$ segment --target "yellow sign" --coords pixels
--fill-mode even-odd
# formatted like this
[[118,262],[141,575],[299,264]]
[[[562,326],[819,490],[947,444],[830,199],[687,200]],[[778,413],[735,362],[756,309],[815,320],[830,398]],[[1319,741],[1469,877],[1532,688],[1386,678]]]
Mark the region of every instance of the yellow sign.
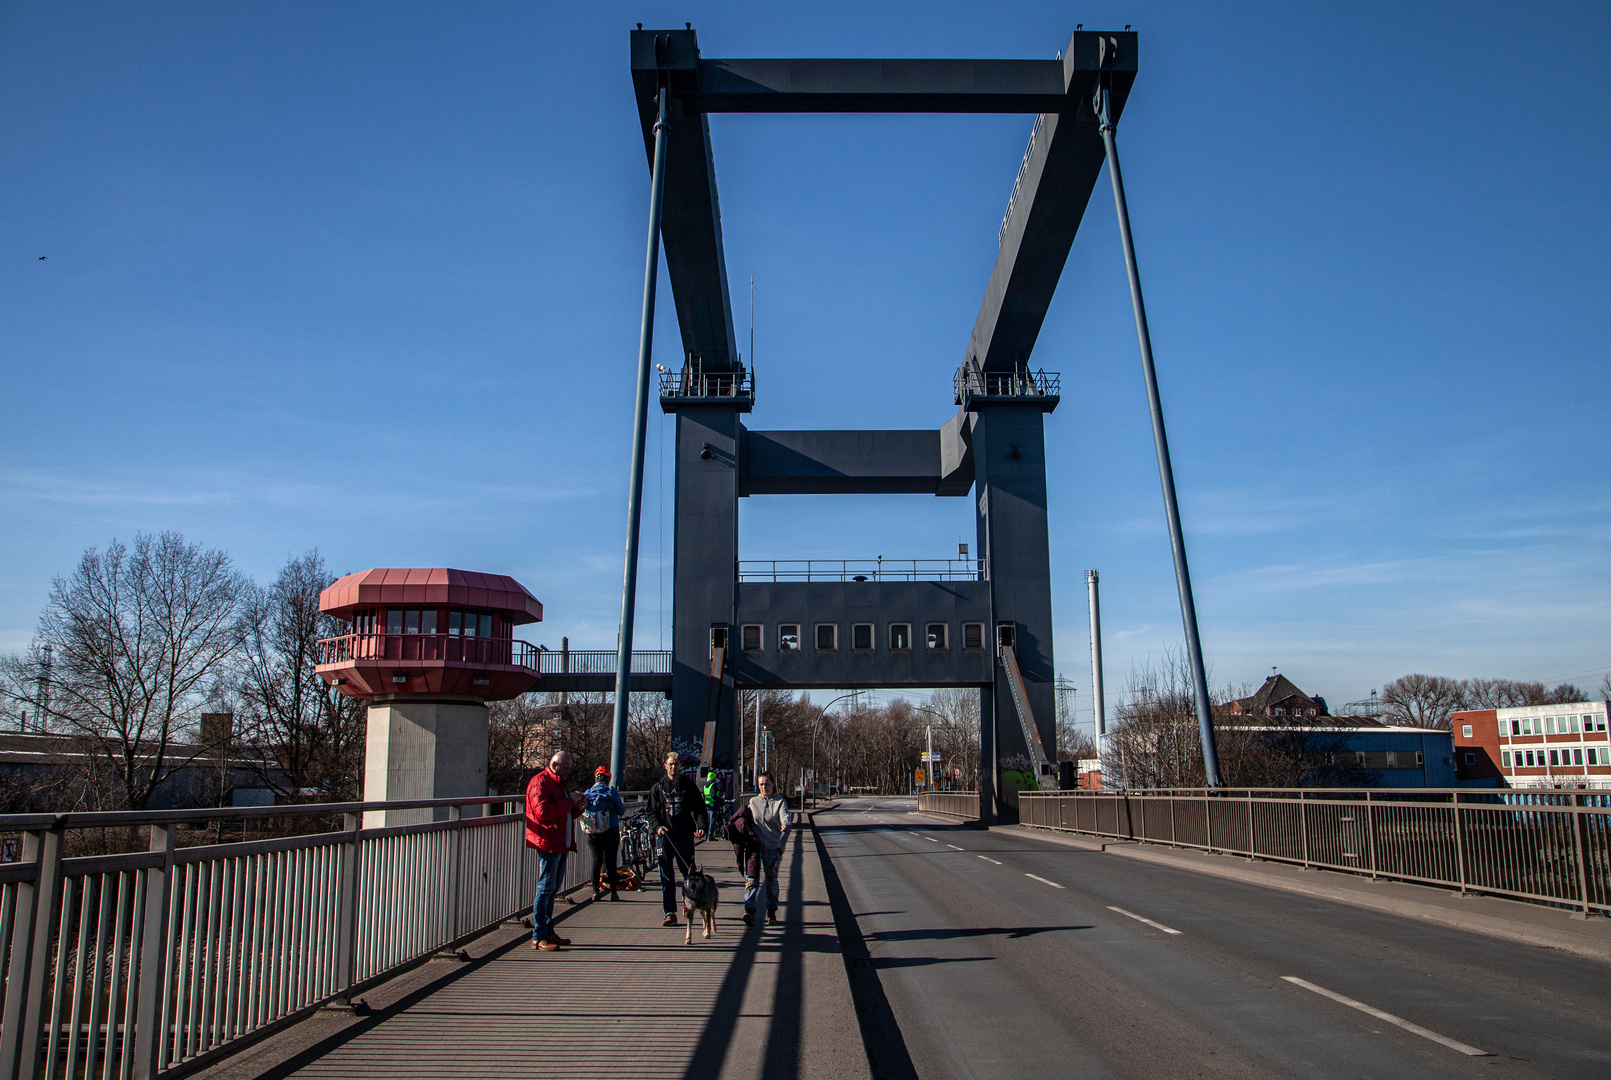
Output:
[[922,785],[925,781],[925,771],[920,768],[916,770],[915,782]]

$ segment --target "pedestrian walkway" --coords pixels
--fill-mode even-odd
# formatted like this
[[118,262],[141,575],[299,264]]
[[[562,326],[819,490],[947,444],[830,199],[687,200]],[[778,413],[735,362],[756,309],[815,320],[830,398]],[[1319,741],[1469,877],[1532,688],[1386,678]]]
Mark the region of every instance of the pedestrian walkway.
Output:
[[693,945],[685,945],[683,925],[662,929],[659,888],[621,895],[623,900],[559,905],[559,932],[574,944],[553,954],[531,950],[529,929],[507,926],[471,944],[467,964],[439,959],[366,995],[371,1014],[322,1013],[206,1071],[211,1080],[278,1077],[335,1078],[387,1077],[655,1078],[708,1077],[779,1080],[797,1077],[864,1080],[869,1075],[816,845],[808,827],[792,830],[783,861],[784,917],[779,926],[743,926],[742,887],[728,844],[717,842],[699,847],[701,867],[718,875],[722,898],[716,939],[703,939],[696,924]]

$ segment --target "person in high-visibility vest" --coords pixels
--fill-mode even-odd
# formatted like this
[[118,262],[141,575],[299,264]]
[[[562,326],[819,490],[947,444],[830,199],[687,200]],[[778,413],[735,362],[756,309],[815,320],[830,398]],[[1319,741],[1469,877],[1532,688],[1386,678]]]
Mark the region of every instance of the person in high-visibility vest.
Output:
[[707,769],[703,770],[702,793],[704,797],[711,826],[711,832],[714,837],[718,833],[719,824],[722,820],[720,813],[722,797],[717,775],[714,770]]

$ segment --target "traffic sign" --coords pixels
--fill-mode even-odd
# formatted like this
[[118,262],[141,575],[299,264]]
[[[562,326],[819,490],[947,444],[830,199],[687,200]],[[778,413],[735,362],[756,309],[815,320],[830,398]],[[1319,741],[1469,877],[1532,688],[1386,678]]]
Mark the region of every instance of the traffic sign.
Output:
[[915,783],[920,784],[925,783],[925,771],[921,768],[916,769]]

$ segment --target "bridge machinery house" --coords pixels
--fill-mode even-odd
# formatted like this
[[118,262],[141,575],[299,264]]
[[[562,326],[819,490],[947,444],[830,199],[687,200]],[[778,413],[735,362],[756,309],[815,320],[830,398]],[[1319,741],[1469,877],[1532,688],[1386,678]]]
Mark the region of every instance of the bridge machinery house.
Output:
[[1451,718],[1457,767],[1462,782],[1491,784],[1515,788],[1611,788],[1611,744],[1608,739],[1608,702],[1594,701],[1457,712]]
[[[1013,815],[1015,792],[997,793],[998,764],[1020,757],[1044,785],[1056,783],[1052,629],[1044,420],[1059,402],[1060,378],[1030,365],[1031,354],[1095,183],[1105,168],[1104,138],[1094,102],[1105,99],[1116,123],[1138,70],[1135,33],[1076,31],[1056,60],[716,59],[702,57],[693,29],[636,31],[631,38],[632,73],[651,173],[664,195],[660,232],[681,335],[682,366],[661,375],[660,407],[676,417],[675,459],[673,729],[680,744],[700,746],[710,724],[717,767],[738,765],[737,689],[978,687],[981,691],[982,816]],[[958,368],[934,387],[951,398],[956,413],[923,430],[760,430],[742,422],[757,406],[756,385],[738,350],[728,285],[708,114],[721,112],[1018,113],[1036,116],[1001,228],[997,258]],[[974,558],[789,564],[739,561],[738,499],[776,494],[903,494],[972,498],[976,519]]]

